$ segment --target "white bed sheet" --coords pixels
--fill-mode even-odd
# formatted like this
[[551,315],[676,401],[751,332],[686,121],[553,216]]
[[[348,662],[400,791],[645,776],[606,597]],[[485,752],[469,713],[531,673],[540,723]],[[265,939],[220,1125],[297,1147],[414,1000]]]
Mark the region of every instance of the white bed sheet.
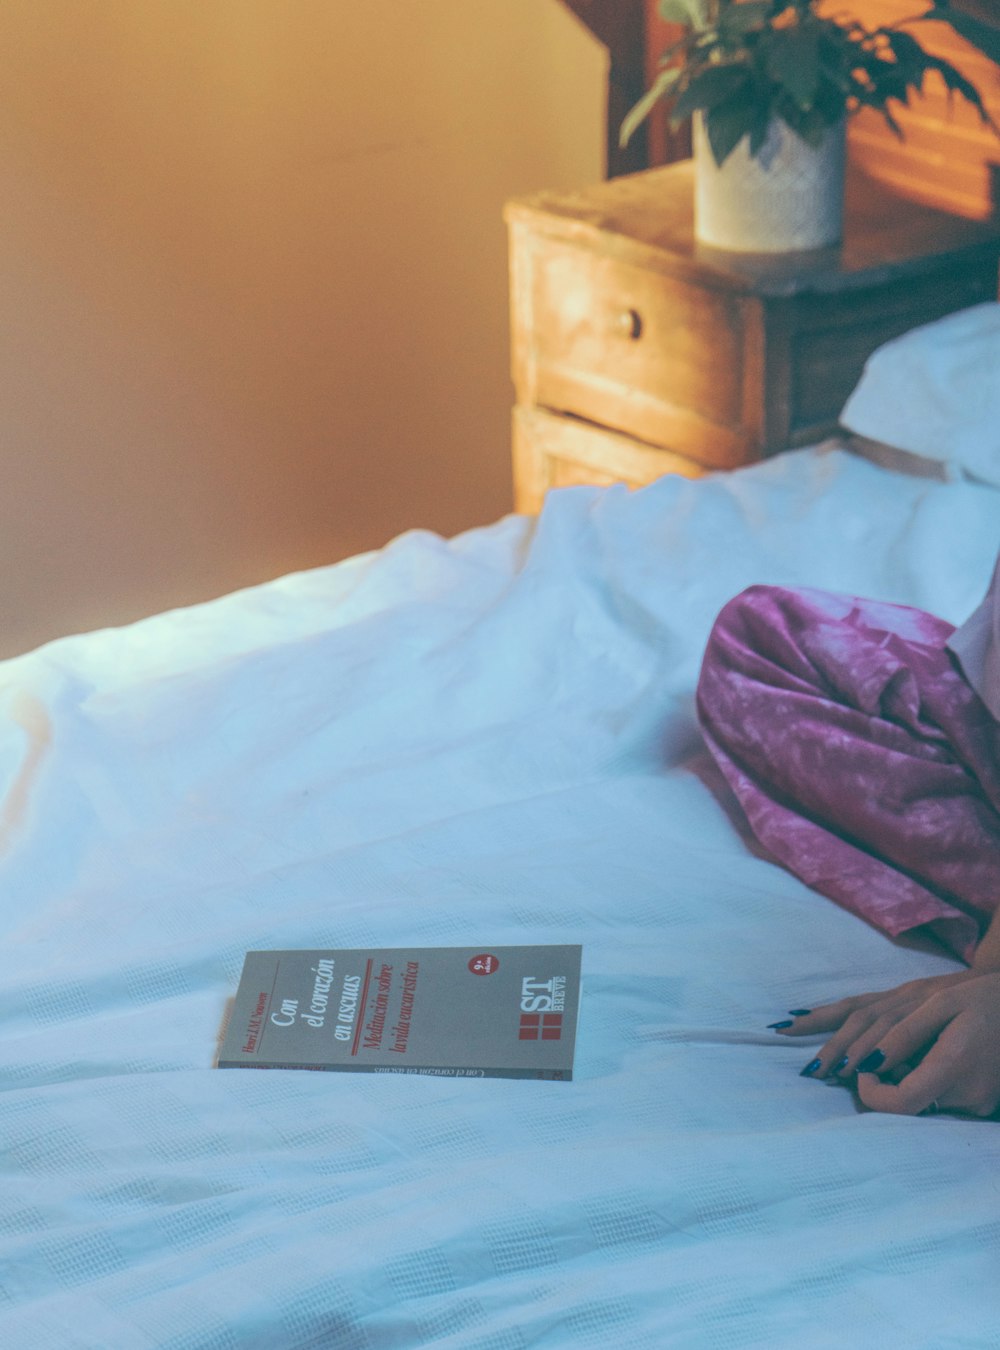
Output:
[[[525,1347],[1000,1347],[1000,1127],[991,1122],[860,1113],[849,1091],[798,1076],[817,1041],[786,1042],[764,1028],[788,1010],[952,967],[952,961],[915,943],[893,943],[754,853],[700,746],[691,700],[711,619],[729,596],[757,581],[813,585],[918,605],[958,622],[979,602],[1000,540],[1000,493],[983,486],[898,477],[828,446],[695,482],[670,477],[641,491],[572,489],[550,494],[539,522],[513,517],[449,542],[413,531],[381,551],[122,629],[64,640],[0,666],[0,922],[4,966],[0,1059],[0,1344],[13,1350],[282,1350],[286,1347],[520,1350]],[[213,1070],[216,1034],[248,948],[582,942],[584,977],[574,1083]]]

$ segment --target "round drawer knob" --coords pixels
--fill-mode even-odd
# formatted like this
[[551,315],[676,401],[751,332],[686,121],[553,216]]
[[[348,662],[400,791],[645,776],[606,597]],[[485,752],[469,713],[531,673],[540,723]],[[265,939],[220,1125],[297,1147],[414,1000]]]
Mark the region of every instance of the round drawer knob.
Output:
[[643,325],[641,316],[636,309],[629,308],[620,313],[616,322],[617,331],[623,336],[631,340],[636,340],[641,336]]

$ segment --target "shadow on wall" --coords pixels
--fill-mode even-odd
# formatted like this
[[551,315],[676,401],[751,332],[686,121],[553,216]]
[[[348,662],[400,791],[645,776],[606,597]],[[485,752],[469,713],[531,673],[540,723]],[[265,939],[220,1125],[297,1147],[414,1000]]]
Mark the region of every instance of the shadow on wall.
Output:
[[55,635],[129,619],[376,546],[410,526],[454,533],[510,510],[507,276],[502,204],[509,195],[601,177],[606,53],[556,0],[391,0],[372,7],[319,0],[104,0],[96,7],[69,0],[6,0],[0,11],[0,48],[7,115],[0,142],[5,208],[0,224],[4,480],[0,503],[3,587],[0,656]]

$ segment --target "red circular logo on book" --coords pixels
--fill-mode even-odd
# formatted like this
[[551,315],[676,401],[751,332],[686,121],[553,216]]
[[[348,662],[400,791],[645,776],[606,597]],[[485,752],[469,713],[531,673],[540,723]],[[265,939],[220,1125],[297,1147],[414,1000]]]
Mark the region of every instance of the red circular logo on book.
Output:
[[488,953],[484,953],[474,956],[468,963],[468,968],[473,974],[483,976],[493,974],[499,967],[499,960],[495,955]]

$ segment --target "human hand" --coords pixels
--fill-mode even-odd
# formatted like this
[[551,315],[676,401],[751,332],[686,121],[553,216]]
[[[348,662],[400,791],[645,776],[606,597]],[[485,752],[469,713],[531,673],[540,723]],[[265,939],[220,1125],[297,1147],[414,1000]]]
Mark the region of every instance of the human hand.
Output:
[[[859,1099],[873,1110],[915,1115],[931,1107],[937,1110],[953,1110],[986,1118],[1000,1110],[1000,974],[988,973],[936,993],[888,1033],[880,1047],[885,1057],[877,1072],[857,1072],[856,1086]],[[879,1075],[906,1061],[914,1050],[934,1041],[917,1067],[897,1084],[881,1081]]]
[[937,992],[969,980],[973,975],[972,970],[962,970],[943,975],[914,980],[889,990],[854,996],[811,1010],[792,1014],[794,1020],[771,1024],[778,1033],[789,1037],[808,1036],[826,1032],[836,1033],[816,1053],[816,1057],[802,1073],[818,1078],[852,1076],[861,1060],[881,1045],[881,1038],[894,1026]]
[[791,1026],[775,1028],[788,1034],[803,1035],[833,1029],[835,1033],[803,1073],[819,1077],[844,1077],[856,1071],[858,1098],[873,1110],[916,1115],[931,1107],[989,1117],[1000,1108],[1000,973],[968,970],[911,982],[884,993],[857,996],[797,1017]]

